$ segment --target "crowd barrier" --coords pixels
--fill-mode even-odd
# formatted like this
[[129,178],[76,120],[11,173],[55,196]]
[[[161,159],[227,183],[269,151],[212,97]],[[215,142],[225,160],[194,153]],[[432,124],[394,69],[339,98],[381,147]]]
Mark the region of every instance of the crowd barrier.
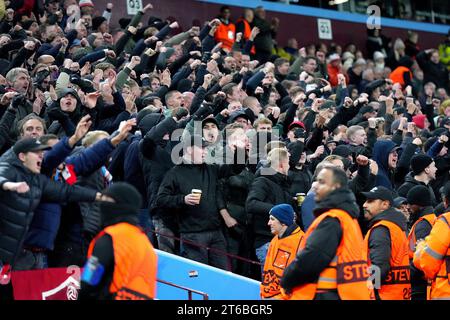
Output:
[[259,261],[255,261],[244,257],[229,253],[225,251],[218,249],[209,247],[205,245],[200,244],[171,235],[166,234],[152,229],[145,229],[148,235],[149,232],[159,236],[178,241],[182,244],[183,243],[188,244],[195,247],[207,249],[208,251],[212,251],[218,254],[226,257],[227,261],[227,270],[232,272],[232,264],[235,259],[243,263],[256,266],[261,267],[261,263]]
[[[254,300],[259,299],[259,282],[235,274],[164,252],[156,250],[158,257],[157,291],[156,298],[160,300],[180,300],[239,299]],[[15,300],[77,300],[80,283],[81,268],[72,266],[67,268],[52,268],[40,270],[20,271],[13,271],[10,276]]]

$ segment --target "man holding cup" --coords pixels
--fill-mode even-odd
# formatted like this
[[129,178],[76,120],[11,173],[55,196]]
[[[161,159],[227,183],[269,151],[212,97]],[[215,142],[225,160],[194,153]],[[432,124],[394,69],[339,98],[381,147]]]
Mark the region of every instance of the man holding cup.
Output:
[[[217,203],[218,193],[218,183],[219,179],[238,174],[245,168],[245,163],[228,165],[206,164],[205,159],[207,142],[198,135],[192,135],[183,140],[183,155],[182,162],[171,169],[165,177],[159,189],[156,201],[157,206],[170,212],[177,212],[181,240],[181,253],[184,257],[219,268],[226,269],[227,265],[226,250],[226,242],[221,229],[222,218],[219,212]],[[237,150],[237,146],[230,146],[235,152],[235,156],[246,150]]]

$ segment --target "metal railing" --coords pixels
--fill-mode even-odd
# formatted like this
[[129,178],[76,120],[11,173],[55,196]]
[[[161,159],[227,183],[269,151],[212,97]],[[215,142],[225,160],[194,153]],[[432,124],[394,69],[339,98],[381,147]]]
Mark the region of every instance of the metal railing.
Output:
[[175,240],[180,241],[180,243],[184,243],[196,247],[205,249],[209,251],[213,251],[224,256],[226,256],[227,260],[227,271],[232,271],[232,259],[240,260],[246,263],[257,265],[260,267],[263,265],[258,261],[256,261],[242,257],[237,255],[231,254],[222,250],[214,248],[211,248],[205,245],[199,244],[189,240],[182,239],[179,237],[174,236],[165,234],[152,229],[147,228],[146,231],[148,231],[160,236]]
[[159,279],[157,279],[157,282],[163,283],[163,284],[171,286],[176,288],[179,289],[187,291],[188,296],[188,300],[193,300],[192,298],[192,294],[194,293],[199,295],[203,297],[202,301],[203,300],[209,300],[209,298],[208,294],[200,291],[189,288],[179,285],[163,280]]

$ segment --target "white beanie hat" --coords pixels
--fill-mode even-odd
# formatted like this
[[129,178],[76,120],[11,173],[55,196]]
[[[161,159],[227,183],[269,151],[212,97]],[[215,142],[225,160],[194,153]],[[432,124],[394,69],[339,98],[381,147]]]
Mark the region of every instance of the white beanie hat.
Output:
[[79,6],[80,8],[89,6],[94,7],[94,5],[92,1],[90,0],[80,0],[79,2]]
[[346,60],[343,65],[343,68],[345,72],[351,67],[352,67],[354,60],[350,58]]
[[374,61],[375,60],[383,58],[384,59],[385,57],[383,53],[379,51],[375,51],[373,57]]
[[350,53],[352,52],[347,51],[345,52],[344,52],[342,56],[342,60],[345,61],[349,59],[353,59],[354,61],[355,57],[354,54]]

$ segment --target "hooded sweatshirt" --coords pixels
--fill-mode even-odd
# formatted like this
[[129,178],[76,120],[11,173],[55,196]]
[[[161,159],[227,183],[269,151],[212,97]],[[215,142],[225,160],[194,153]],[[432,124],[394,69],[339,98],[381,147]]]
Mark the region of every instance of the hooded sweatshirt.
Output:
[[388,164],[388,158],[390,153],[397,147],[395,143],[389,140],[382,140],[375,143],[373,154],[373,160],[375,160],[378,165],[378,173],[376,179],[376,186],[383,186],[392,190],[394,187],[391,170]]
[[376,179],[376,186],[384,186],[392,190],[399,187],[404,181],[405,177],[409,170],[410,159],[415,153],[417,146],[410,142],[405,144],[405,146],[398,158],[395,170],[388,167],[388,161],[389,155],[397,146],[395,143],[389,140],[380,140],[375,143],[373,151],[373,158],[377,163],[379,167],[378,173]]

